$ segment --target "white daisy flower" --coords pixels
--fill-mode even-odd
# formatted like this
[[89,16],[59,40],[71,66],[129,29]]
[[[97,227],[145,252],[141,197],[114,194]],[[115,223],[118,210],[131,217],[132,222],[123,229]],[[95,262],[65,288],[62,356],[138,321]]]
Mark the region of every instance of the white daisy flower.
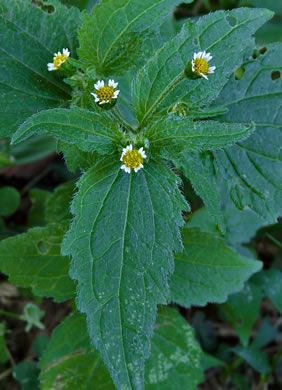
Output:
[[94,98],[96,103],[100,105],[107,103],[112,103],[112,100],[117,98],[120,92],[120,91],[116,89],[118,85],[118,82],[114,82],[116,81],[110,79],[107,86],[104,81],[105,80],[99,80],[94,86],[96,90],[96,93],[90,93],[92,94]]
[[66,48],[64,48],[62,53],[59,51],[58,53],[54,53],[54,55],[53,62],[47,64],[48,68],[48,71],[51,71],[59,69],[59,68],[63,63],[67,61],[69,56],[70,56],[70,51]]
[[144,167],[143,164],[144,159],[147,158],[146,154],[142,147],[137,150],[134,150],[132,144],[131,144],[124,148],[120,159],[123,163],[121,167],[126,173],[130,173],[133,168],[135,172],[137,172],[142,168]]
[[213,73],[216,68],[216,66],[212,66],[210,67],[208,63],[212,58],[211,54],[204,51],[202,52],[194,53],[194,54],[192,62],[192,72],[196,73],[200,75],[206,79],[208,79],[207,75]]

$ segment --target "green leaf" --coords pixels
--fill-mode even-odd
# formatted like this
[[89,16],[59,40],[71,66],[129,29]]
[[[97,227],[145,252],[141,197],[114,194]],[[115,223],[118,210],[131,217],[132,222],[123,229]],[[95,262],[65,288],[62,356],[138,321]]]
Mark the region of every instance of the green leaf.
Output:
[[196,193],[200,196],[207,207],[207,209],[222,233],[226,233],[226,229],[223,216],[221,209],[220,199],[218,193],[216,174],[212,157],[209,152],[197,152],[185,151],[180,154],[173,161],[177,169],[181,171],[190,181]]
[[[146,34],[152,34],[157,31],[166,16],[172,13],[174,7],[179,4],[179,0],[116,0],[114,1],[102,0],[93,10],[90,15],[84,13],[82,16],[82,25],[79,31],[79,37],[80,45],[79,54],[86,64],[91,65],[95,65],[98,73],[105,75],[115,74],[125,72],[128,67],[142,54],[142,41],[146,39]],[[190,4],[193,0],[186,0]]]
[[221,303],[225,301],[228,295],[241,289],[244,283],[253,273],[258,271],[261,267],[261,262],[238,255],[235,251],[227,246],[224,240],[216,234],[202,232],[197,229],[186,227],[183,231],[184,252],[175,256],[175,270],[170,282],[171,292],[171,300],[183,306],[197,305],[202,306],[209,302],[214,302]]
[[144,361],[149,353],[149,342],[155,317],[157,303],[167,303],[168,295],[167,277],[173,270],[173,250],[178,251],[182,250],[181,240],[178,228],[184,223],[180,212],[189,208],[178,190],[179,180],[167,167],[164,163],[151,161],[137,174],[126,174],[120,168],[120,162],[110,159],[106,159],[97,164],[82,177],[72,208],[75,218],[63,244],[62,250],[65,255],[72,255],[71,277],[78,281],[78,294],[77,303],[79,310],[87,314],[88,326],[92,342],[100,350],[118,388],[139,389],[143,387]]
[[40,358],[46,350],[49,343],[49,336],[46,334],[42,334],[35,339],[32,345],[32,349],[36,357]]
[[252,123],[247,127],[243,125],[235,123],[233,124],[228,124],[212,121],[198,121],[194,122],[190,119],[182,118],[172,115],[170,115],[163,119],[160,119],[152,123],[146,130],[145,135],[150,140],[150,148],[164,150],[163,155],[168,158],[175,155],[175,149],[178,151],[184,149],[197,150],[214,149],[223,147],[232,144],[249,136],[254,130],[254,126]]
[[[242,8],[230,11],[219,11],[200,18],[195,24],[189,20],[184,24],[180,33],[173,39],[169,41],[159,50],[153,56],[141,70],[138,74],[133,86],[133,99],[138,118],[142,125],[154,115],[167,113],[170,107],[180,102],[185,102],[191,107],[199,108],[200,105],[207,105],[216,98],[227,81],[230,75],[241,63],[243,54],[246,48],[255,42],[250,36],[264,23],[274,15],[270,10]],[[213,57],[211,64],[216,66],[215,74],[211,74],[208,81],[203,78],[195,80],[185,78],[184,73],[185,66],[192,60],[194,53],[204,50],[210,52]]]
[[24,361],[16,365],[14,370],[13,375],[16,380],[21,386],[21,390],[38,390],[40,389],[39,384],[39,370],[33,362],[25,361]]
[[77,8],[68,9],[57,0],[49,0],[44,2],[44,6],[50,9],[51,13],[43,7],[38,7],[29,0],[1,0],[0,5],[0,99],[1,114],[0,136],[10,136],[25,119],[38,111],[64,105],[70,97],[70,89],[54,73],[47,70],[47,63],[52,62],[54,53],[65,47],[69,48],[73,56],[77,43],[77,31],[80,20],[80,14]]
[[209,354],[205,352],[202,353],[201,366],[204,372],[205,371],[211,368],[213,368],[223,366],[225,365],[224,361],[218,359],[212,355]]
[[75,182],[71,181],[58,186],[48,200],[46,204],[46,218],[49,223],[61,223],[65,221],[69,221],[71,218],[70,208],[70,204],[72,200],[75,187]]
[[54,297],[55,301],[59,302],[71,298],[74,294],[74,284],[68,275],[69,267],[69,259],[60,255],[60,248],[63,237],[68,227],[56,224],[50,224],[43,228],[32,228],[26,233],[8,238],[0,242],[0,268],[2,272],[8,275],[10,280],[17,285],[24,287],[31,287],[35,295],[41,296]]
[[[268,9],[270,9],[274,11],[274,12],[278,14],[282,14],[282,4],[276,0],[267,0],[267,5]],[[258,7],[262,7],[266,5],[266,4],[265,0],[249,0],[249,1],[253,6]]]
[[[222,200],[222,212],[226,229],[225,237],[227,241],[227,243],[235,248],[239,248],[242,243],[248,243],[255,234],[258,228],[262,226],[265,223],[262,218],[252,211],[248,209],[242,210],[237,209],[231,200],[227,194]],[[211,218],[206,208],[202,208],[195,211],[189,220],[189,227],[195,227],[204,232],[219,233],[214,222]],[[225,186],[221,187],[221,196],[225,190]]]
[[39,189],[32,189],[29,193],[29,197],[31,201],[31,207],[29,211],[28,218],[28,223],[27,223],[29,227],[41,226],[45,226],[46,224],[46,218],[45,214],[46,210],[45,209],[48,198],[50,198],[51,194],[49,191],[47,191]]
[[1,169],[7,166],[13,165],[13,163],[9,158],[9,157],[5,155],[6,154],[0,152],[0,169]]
[[157,320],[154,329],[154,335],[152,341],[151,354],[150,358],[146,363],[146,376],[145,374],[146,383],[145,390],[171,390],[172,383],[175,389],[187,389],[192,390],[196,389],[198,384],[203,380],[202,369],[200,368],[201,350],[195,339],[193,330],[183,317],[179,314],[177,310],[166,307],[159,309]]
[[120,130],[117,122],[111,119],[105,114],[93,112],[76,108],[74,109],[55,109],[41,112],[32,116],[23,123],[14,135],[12,139],[12,143],[18,143],[35,134],[37,135],[47,133],[61,140],[77,145],[82,151],[96,151],[100,153],[112,153],[116,150],[115,143],[122,134]]
[[272,268],[274,269],[265,270],[257,275],[256,276],[256,280],[258,284],[262,287],[264,294],[264,296],[268,297],[273,303],[276,307],[278,311],[282,314],[282,292],[281,288],[282,272],[277,269]]
[[232,349],[236,354],[242,358],[252,367],[257,371],[262,374],[270,374],[272,370],[270,364],[269,360],[267,355],[255,347],[251,346],[247,348],[239,346]]
[[23,143],[16,145],[9,145],[9,154],[13,160],[15,164],[23,164],[32,162],[37,160],[42,159],[48,156],[56,151],[56,140],[48,136],[34,136]]
[[275,325],[275,323],[273,324],[270,318],[271,317],[265,316],[267,317],[264,317],[256,334],[253,341],[252,340],[251,346],[258,348],[263,348],[279,337],[279,330]]
[[64,154],[64,158],[68,169],[75,174],[78,170],[85,171],[90,168],[94,165],[97,159],[97,154],[94,152],[85,152],[79,149],[76,145],[67,143],[62,141],[58,141],[58,152],[62,152]]
[[227,302],[222,305],[221,308],[223,310],[226,320],[232,323],[242,343],[245,348],[248,344],[252,329],[259,315],[261,301],[263,297],[262,292],[260,287],[250,281],[250,282],[246,284],[243,290],[236,294],[230,296]]
[[[54,331],[47,349],[40,361],[42,390],[48,390],[54,386],[59,376],[65,390],[70,390],[76,387],[82,390],[88,390],[89,383],[95,383],[95,389],[115,389],[108,372],[98,352],[91,346],[86,325],[85,316],[77,312],[67,317]],[[154,335],[152,339],[152,352],[150,358],[146,362],[146,390],[157,389],[163,390],[170,389],[172,381],[177,388],[188,388],[194,390],[202,378],[202,372],[199,366],[201,355],[201,350],[194,337],[193,330],[180,314],[175,309],[167,308],[161,308],[158,313],[157,321],[154,328]]]
[[58,382],[67,390],[79,389],[80,390],[89,390],[90,384],[94,385],[96,390],[104,389],[111,390],[115,389],[109,374],[98,352],[91,346],[88,334],[84,315],[76,313],[69,316],[53,331],[51,339],[47,349],[43,355],[39,364],[41,371],[40,377],[42,390],[49,390],[58,386]]
[[13,214],[18,208],[20,204],[20,196],[19,192],[13,187],[7,186],[6,187],[2,187],[0,190],[0,216],[8,216]]
[[256,123],[256,131],[248,139],[229,148],[215,152],[216,160],[221,173],[229,188],[230,196],[235,204],[239,209],[250,208],[264,218],[266,222],[272,223],[276,221],[277,216],[281,214],[281,150],[282,110],[278,103],[282,96],[282,78],[271,80],[272,71],[282,71],[282,44],[276,44],[268,45],[267,52],[246,64],[244,76],[240,81],[232,77],[215,104],[224,104],[229,110],[222,120],[232,122],[239,120],[243,123],[247,123],[251,120]]

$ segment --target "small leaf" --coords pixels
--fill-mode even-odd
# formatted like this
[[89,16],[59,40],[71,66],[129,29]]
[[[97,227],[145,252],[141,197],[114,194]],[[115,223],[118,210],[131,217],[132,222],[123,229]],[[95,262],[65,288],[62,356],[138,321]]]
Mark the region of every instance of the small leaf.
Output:
[[[190,181],[195,191],[201,198],[207,207],[207,209],[222,233],[225,233],[226,231],[223,215],[221,208],[220,199],[218,193],[216,173],[210,153],[206,152],[197,152],[185,151],[180,153],[177,158],[173,159],[173,162],[177,169],[181,171]],[[204,224],[206,224],[205,220]]]
[[226,303],[224,303],[221,307],[225,315],[227,321],[231,322],[240,338],[242,344],[246,347],[248,344],[252,329],[259,315],[260,307],[261,302],[263,297],[261,287],[255,284],[250,281],[250,282],[246,284],[243,290],[236,294],[231,295]]
[[178,251],[183,250],[178,228],[184,223],[180,212],[189,208],[178,190],[179,180],[163,163],[151,161],[137,174],[126,174],[120,168],[121,164],[110,158],[102,161],[88,171],[80,180],[79,189],[72,206],[72,210],[75,216],[70,230],[64,240],[62,250],[65,255],[72,255],[71,277],[78,281],[78,294],[77,303],[79,310],[86,313],[91,340],[101,353],[105,362],[109,368],[117,388],[142,388],[144,369],[144,361],[149,353],[149,339],[155,319],[156,305],[160,303],[167,303],[168,295],[167,277],[173,271],[173,250]]
[[63,257],[60,253],[61,242],[68,226],[55,224],[51,224],[43,228],[34,228],[23,234],[8,238],[0,242],[0,267],[2,272],[8,274],[11,281],[17,285],[24,287],[31,287],[35,295],[53,297],[58,302],[71,298],[74,294],[74,284],[68,275],[69,267],[69,258]]
[[[126,0],[118,0],[112,1],[102,0],[93,10],[90,15],[84,13],[82,17],[82,25],[79,34],[80,47],[79,52],[81,58],[89,65],[94,65],[99,73],[105,75],[115,74],[123,72],[142,54],[142,42],[147,34],[156,32],[166,16],[172,13],[174,7],[179,4],[179,0]],[[186,0],[185,3],[191,3],[193,0]]]
[[68,9],[56,0],[49,0],[43,3],[52,8],[51,14],[34,5],[31,0],[1,0],[0,9],[0,108],[1,115],[0,136],[10,136],[25,119],[37,112],[66,104],[66,100],[70,99],[70,90],[54,73],[47,70],[47,63],[52,62],[54,54],[67,46],[73,56],[77,41],[77,31],[80,20],[80,12],[75,8]]
[[20,204],[20,195],[18,191],[13,187],[8,186],[6,187],[2,187],[0,190],[0,216],[8,216],[14,214],[14,213],[18,208]]
[[115,389],[109,374],[98,352],[91,346],[86,325],[86,320],[84,315],[78,313],[74,313],[69,316],[53,331],[51,339],[47,349],[44,353],[39,364],[41,371],[41,390],[49,390],[61,384],[65,390],[71,390],[75,389],[84,390],[89,390],[89,383],[95,384],[95,390],[105,389],[110,390]]
[[21,386],[21,390],[38,390],[40,389],[39,384],[39,379],[38,379],[40,371],[39,370],[33,362],[25,361],[22,362],[18,364],[17,364],[14,370],[13,375],[16,380]]
[[[241,63],[243,54],[246,48],[253,44],[254,40],[250,37],[262,24],[272,17],[273,13],[269,10],[240,8],[230,11],[219,11],[200,18],[195,24],[189,20],[184,24],[180,33],[174,38],[169,41],[160,49],[156,52],[138,74],[133,86],[133,99],[138,119],[144,125],[153,115],[166,113],[172,106],[180,102],[185,102],[191,107],[205,106],[218,96],[231,74]],[[184,76],[185,66],[192,60],[194,52],[204,51],[210,52],[213,57],[211,64],[216,66],[215,73],[210,75],[208,81],[202,78],[195,80],[189,79]],[[230,25],[229,20],[231,16],[236,21],[235,25]]]
[[0,152],[0,169],[1,169],[7,166],[13,165],[13,163],[4,153]]
[[35,339],[32,345],[32,349],[36,357],[40,358],[46,350],[49,343],[49,336],[46,334],[42,334]]
[[30,227],[41,226],[45,226],[46,224],[46,220],[45,211],[47,201],[51,194],[49,191],[45,191],[40,189],[32,189],[29,193],[29,197],[31,201],[32,204],[28,215],[28,226]]
[[112,120],[105,114],[93,112],[76,108],[74,109],[55,109],[41,112],[31,117],[25,122],[20,127],[14,135],[12,139],[12,143],[18,143],[35,134],[39,135],[46,133],[52,135],[61,140],[77,145],[82,151],[96,151],[100,153],[113,153],[115,150],[114,143],[122,134],[119,129],[117,122]]
[[272,268],[273,269],[265,270],[257,275],[256,276],[256,282],[262,287],[264,294],[264,296],[268,297],[273,303],[276,307],[278,311],[282,314],[282,292],[281,287],[282,273],[280,270]]
[[46,218],[49,223],[57,223],[68,222],[71,218],[70,208],[70,204],[72,200],[75,187],[75,182],[71,181],[61,185],[56,188],[54,192],[47,201],[46,206]]
[[[248,209],[242,210],[237,209],[226,192],[223,200],[222,198],[222,212],[224,219],[224,223],[226,228],[226,232],[225,236],[227,243],[235,248],[240,248],[242,243],[248,243],[255,234],[259,227],[265,224],[264,220],[251,210]],[[214,222],[210,216],[207,209],[202,208],[195,211],[189,220],[189,227],[195,227],[204,232],[218,233]],[[221,191],[221,195],[223,195],[226,187],[221,184],[219,187]]]
[[202,306],[209,302],[214,302],[221,303],[225,301],[228,295],[241,289],[244,283],[253,273],[258,271],[261,267],[261,262],[238,255],[235,251],[227,246],[224,240],[216,234],[202,232],[196,229],[186,227],[183,231],[184,252],[175,256],[175,270],[170,282],[171,292],[171,300],[183,306],[197,305]]
[[41,159],[45,158],[51,154],[56,152],[56,140],[48,136],[34,136],[23,143],[15,145],[9,145],[9,152],[10,156],[14,159],[15,164],[23,164],[32,162]]
[[269,223],[276,223],[277,216],[281,214],[281,146],[282,112],[281,108],[277,103],[282,97],[282,78],[275,80],[271,80],[271,72],[278,69],[282,72],[282,43],[270,44],[266,53],[245,65],[244,77],[239,81],[232,77],[215,104],[224,104],[230,110],[221,120],[231,122],[239,120],[243,123],[247,123],[251,120],[256,123],[256,131],[246,140],[226,149],[214,152],[220,172],[228,186],[231,199],[239,209],[251,208]]
[[71,172],[76,173],[79,171],[85,171],[92,167],[96,162],[98,155],[93,151],[89,152],[85,152],[79,149],[76,145],[67,143],[62,141],[58,141],[58,152],[62,152],[64,155],[64,157],[67,167]]
[[201,350],[195,339],[193,329],[178,312],[177,310],[166,307],[159,309],[157,320],[154,327],[154,335],[152,340],[151,355],[149,359],[146,363],[146,390],[170,390],[173,382],[174,389],[184,389],[195,390],[198,384],[203,380],[202,369],[200,368]]
[[251,346],[247,348],[239,346],[232,349],[236,354],[242,358],[253,368],[257,371],[262,374],[270,374],[272,370],[270,364],[268,357],[265,353],[256,348]]

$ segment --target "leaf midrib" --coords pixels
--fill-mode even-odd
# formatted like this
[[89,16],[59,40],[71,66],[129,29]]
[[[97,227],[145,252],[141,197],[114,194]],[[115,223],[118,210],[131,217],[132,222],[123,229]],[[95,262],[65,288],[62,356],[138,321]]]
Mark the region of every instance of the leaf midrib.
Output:
[[130,198],[131,190],[132,176],[131,172],[130,174],[128,188],[128,192],[126,208],[125,215],[123,233],[122,237],[121,254],[121,262],[119,279],[118,292],[117,294],[118,298],[119,315],[120,329],[120,335],[122,343],[123,362],[126,368],[126,373],[128,378],[128,382],[132,388],[133,388],[126,361],[125,351],[124,344],[124,338],[122,320],[122,312],[120,302],[120,294],[121,282],[123,275],[123,269],[125,253],[125,237],[128,219],[128,214]]

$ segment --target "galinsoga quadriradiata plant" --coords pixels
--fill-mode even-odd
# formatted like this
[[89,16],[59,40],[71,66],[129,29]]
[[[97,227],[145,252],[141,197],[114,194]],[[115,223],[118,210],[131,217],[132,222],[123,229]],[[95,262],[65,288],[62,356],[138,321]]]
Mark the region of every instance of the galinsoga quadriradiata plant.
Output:
[[[282,121],[278,101],[281,96],[281,81],[275,82],[270,77],[272,70],[281,69],[282,57],[281,43],[268,45],[266,52],[253,58],[255,43],[253,33],[274,15],[268,9],[242,8],[211,13],[196,20],[187,19],[167,40],[159,29],[180,0],[102,0],[89,12],[67,7],[57,1],[1,0],[1,83],[12,89],[5,92],[8,105],[1,122],[1,136],[11,138],[12,145],[46,134],[57,139],[57,152],[62,152],[70,171],[82,173],[78,181],[64,184],[48,199],[45,225],[1,242],[1,270],[19,285],[31,287],[36,295],[51,297],[58,303],[73,298],[76,308],[53,333],[51,340],[39,363],[42,390],[61,389],[195,389],[202,379],[201,351],[190,326],[175,308],[165,306],[173,302],[184,307],[225,301],[228,295],[241,289],[248,278],[261,269],[261,262],[245,255],[228,242],[229,227],[225,209],[232,208],[255,215],[261,224],[275,222],[279,211],[279,133]],[[183,194],[182,177],[187,177],[205,205],[207,213],[190,221],[190,204]],[[40,261],[36,262],[27,256],[25,260],[6,261],[2,255],[15,248],[16,239],[31,254],[39,240]],[[234,72],[243,66],[244,76],[238,80]]]

